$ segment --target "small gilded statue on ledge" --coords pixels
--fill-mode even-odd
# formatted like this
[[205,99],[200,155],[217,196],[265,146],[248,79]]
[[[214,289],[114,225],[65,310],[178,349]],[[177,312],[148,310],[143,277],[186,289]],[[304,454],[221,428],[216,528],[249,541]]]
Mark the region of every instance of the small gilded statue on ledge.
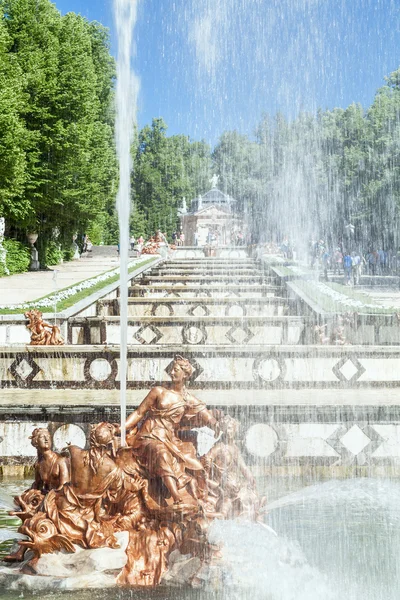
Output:
[[28,320],[27,328],[31,331],[31,338],[30,345],[50,346],[51,345],[64,345],[64,341],[60,332],[60,328],[56,325],[52,325],[44,321],[42,312],[36,309],[29,310],[24,315]]

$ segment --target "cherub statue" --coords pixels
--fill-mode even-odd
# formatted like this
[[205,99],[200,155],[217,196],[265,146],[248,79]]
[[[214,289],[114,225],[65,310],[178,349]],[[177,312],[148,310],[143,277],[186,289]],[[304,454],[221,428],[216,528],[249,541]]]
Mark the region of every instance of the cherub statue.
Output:
[[44,503],[44,509],[47,515],[55,524],[59,533],[66,536],[75,543],[84,547],[94,548],[103,546],[116,547],[117,543],[113,535],[114,531],[113,521],[107,518],[103,505],[105,500],[120,491],[123,487],[123,473],[114,460],[111,447],[114,439],[114,426],[108,423],[101,423],[92,427],[90,435],[90,446],[88,450],[84,450],[77,446],[71,445],[67,448],[70,456],[71,472],[70,482],[59,490],[50,492],[46,497]]
[[325,345],[330,343],[330,338],[327,334],[327,329],[328,325],[326,324],[322,324],[324,325],[316,325],[314,326],[314,330],[315,338],[317,343]]
[[244,516],[253,519],[257,518],[264,501],[257,493],[255,480],[250,470],[245,463],[236,441],[239,429],[239,422],[226,414],[220,421],[220,426],[222,434],[221,441],[217,442],[202,460],[206,470],[209,493],[207,501],[204,507],[206,516],[213,518],[226,518],[230,519]]
[[42,317],[42,312],[36,309],[31,310],[26,312],[24,316],[29,320],[27,327],[31,332],[31,338],[30,345],[64,345],[64,341],[60,332],[60,328],[56,325],[52,325],[44,321]]

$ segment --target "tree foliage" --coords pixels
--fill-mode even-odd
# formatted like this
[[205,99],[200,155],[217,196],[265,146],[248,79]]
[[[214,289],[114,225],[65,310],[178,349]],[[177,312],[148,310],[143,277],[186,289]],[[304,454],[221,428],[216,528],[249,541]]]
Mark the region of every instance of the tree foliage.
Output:
[[42,264],[46,264],[46,247],[54,237],[66,247],[71,245],[73,232],[82,233],[106,211],[114,193],[117,173],[113,134],[113,115],[112,100],[114,73],[114,62],[110,55],[107,31],[100,25],[73,13],[62,16],[49,0],[0,0],[1,21],[0,34],[0,95],[0,166],[1,184],[7,192],[1,194],[0,211],[6,218],[8,233],[23,240],[26,230],[39,232],[38,245]]
[[[357,246],[364,249],[381,247],[394,250],[400,246],[399,230],[400,218],[400,68],[386,78],[386,84],[378,90],[372,105],[366,112],[360,104],[352,104],[346,109],[337,108],[312,114],[301,113],[291,122],[278,113],[274,118],[264,114],[257,128],[253,139],[233,131],[223,133],[213,153],[213,168],[220,176],[224,190],[236,197],[243,213],[247,213],[254,241],[289,237],[298,245],[307,245],[310,239],[325,238],[331,245],[340,243],[344,246]],[[348,233],[348,224],[354,225],[354,235]]]
[[139,132],[134,153],[134,166],[132,182],[132,191],[134,209],[132,215],[132,229],[136,235],[149,235],[160,229],[169,235],[177,228],[178,218],[178,211],[184,198],[190,201],[197,195],[207,189],[207,181],[210,176],[211,160],[210,149],[205,142],[191,142],[187,136],[177,135],[166,137],[167,126],[161,118],[153,119],[151,126],[146,126]]

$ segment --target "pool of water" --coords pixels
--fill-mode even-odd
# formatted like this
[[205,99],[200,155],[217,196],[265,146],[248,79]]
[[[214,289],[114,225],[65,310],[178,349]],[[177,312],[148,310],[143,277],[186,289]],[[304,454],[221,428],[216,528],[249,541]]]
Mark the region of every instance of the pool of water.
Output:
[[[181,600],[282,600],[399,600],[400,593],[400,481],[384,479],[360,478],[344,480],[332,480],[305,486],[301,478],[276,479],[259,478],[259,488],[268,492],[271,508],[264,521],[277,532],[277,538],[261,525],[248,523],[216,522],[210,533],[217,540],[225,540],[224,560],[230,567],[230,573],[212,592],[187,588],[173,588],[161,586],[155,590],[122,589],[70,592],[36,593],[24,591],[0,592],[1,600],[31,599],[52,600]],[[1,486],[1,491],[12,495],[27,487],[29,482],[4,481]],[[18,521],[7,516],[3,509],[0,514],[0,528],[12,529],[18,527]],[[0,551],[9,549],[4,541]]]

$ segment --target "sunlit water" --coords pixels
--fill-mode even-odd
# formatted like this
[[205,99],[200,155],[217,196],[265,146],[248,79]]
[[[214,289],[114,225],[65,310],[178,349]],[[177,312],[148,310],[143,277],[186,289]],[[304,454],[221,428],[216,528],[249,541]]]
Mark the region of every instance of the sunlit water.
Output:
[[[400,575],[400,483],[388,480],[368,479],[335,480],[299,488],[301,481],[295,478],[284,482],[259,479],[259,487],[267,491],[280,488],[289,491],[269,505],[270,511],[265,517],[265,522],[277,532],[277,537],[261,524],[215,521],[210,530],[210,540],[223,544],[223,572],[213,584],[213,590],[161,587],[154,590],[107,590],[33,594],[29,592],[0,592],[0,597],[8,600],[40,598],[44,600],[173,600],[215,599],[220,600],[351,600],[398,600]],[[4,482],[1,491],[11,495],[26,487],[27,482]],[[0,527],[7,530],[15,529],[17,521],[9,519],[3,509]],[[4,551],[9,547],[3,544]]]
[[131,201],[131,148],[134,130],[134,121],[136,117],[136,106],[138,87],[138,81],[131,68],[132,46],[133,29],[136,21],[138,0],[114,0],[115,19],[118,37],[117,77],[116,94],[116,139],[119,164],[119,187],[117,201],[119,224],[120,254],[120,361],[119,365],[120,387],[121,417],[121,439],[124,446],[125,440],[126,390],[127,367],[128,277],[129,224]]

